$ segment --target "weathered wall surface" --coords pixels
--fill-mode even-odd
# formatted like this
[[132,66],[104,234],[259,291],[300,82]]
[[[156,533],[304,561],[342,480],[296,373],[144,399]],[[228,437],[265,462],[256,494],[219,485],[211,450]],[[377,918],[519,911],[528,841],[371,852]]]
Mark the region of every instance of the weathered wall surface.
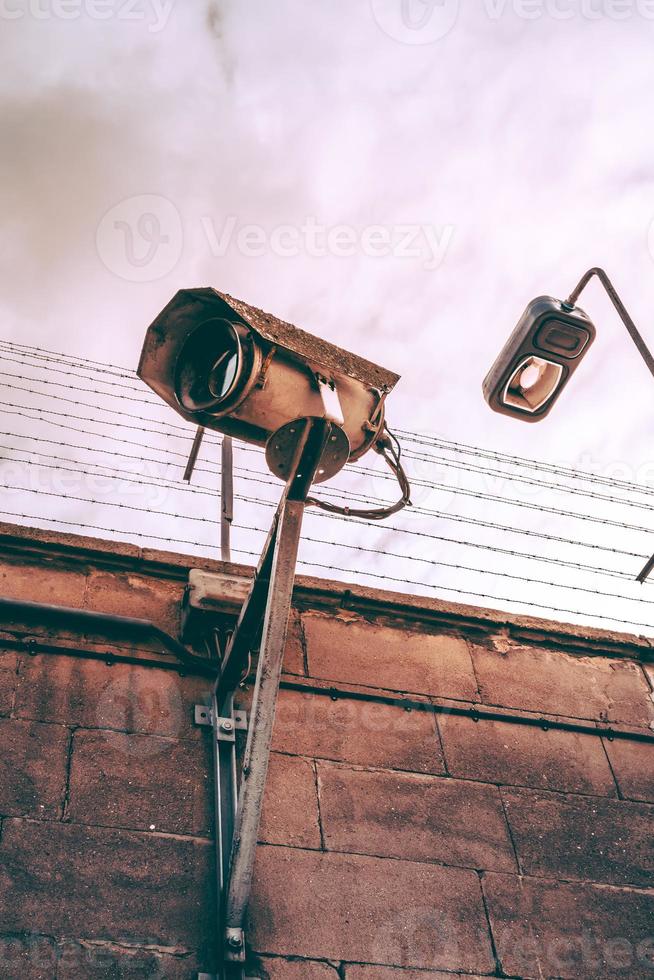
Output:
[[[557,720],[646,735],[654,718],[652,648],[649,641],[501,616],[468,608],[301,580],[287,653],[251,909],[251,975],[280,980],[434,980],[457,974],[475,977],[654,978],[654,744],[551,728]],[[210,732],[193,726],[193,704],[206,702],[211,680],[180,671],[157,651],[47,626],[36,627],[5,616],[0,631],[0,975],[5,980],[85,980],[89,978],[188,978],[214,967]],[[138,549],[3,526],[0,535],[0,595],[146,617],[175,634],[189,561]],[[107,663],[109,653],[146,657],[148,664]],[[239,583],[225,579],[225,605],[234,609]],[[43,650],[43,645],[89,651],[101,659]],[[193,562],[235,576],[236,568]]]

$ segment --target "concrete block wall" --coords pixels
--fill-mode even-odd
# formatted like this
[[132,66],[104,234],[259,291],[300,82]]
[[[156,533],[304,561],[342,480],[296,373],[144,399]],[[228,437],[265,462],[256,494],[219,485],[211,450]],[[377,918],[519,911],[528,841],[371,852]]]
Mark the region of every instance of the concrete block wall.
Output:
[[[557,720],[648,735],[654,716],[650,641],[303,579],[299,582],[280,699],[250,914],[250,975],[277,980],[430,980],[458,975],[527,978],[654,978],[654,744],[551,728]],[[211,681],[176,669],[157,649],[126,647],[102,638],[11,621],[0,624],[0,974],[10,980],[82,980],[86,978],[188,978],[215,967],[213,940],[214,893],[209,732],[193,726],[193,705],[206,702]],[[7,526],[0,528],[0,594],[147,617],[176,634],[181,597],[191,563],[225,574],[225,609],[235,610],[243,569]],[[103,654],[128,652],[148,666],[41,652],[41,643]],[[491,709],[505,720],[486,720],[473,710]],[[239,693],[246,707],[250,688]]]

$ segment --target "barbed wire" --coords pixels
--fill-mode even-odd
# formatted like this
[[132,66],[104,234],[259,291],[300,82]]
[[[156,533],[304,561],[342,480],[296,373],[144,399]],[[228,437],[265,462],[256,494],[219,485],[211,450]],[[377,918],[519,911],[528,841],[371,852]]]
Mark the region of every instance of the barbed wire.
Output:
[[[413,476],[413,486],[446,498],[446,507],[416,504],[411,513],[373,530],[367,521],[307,510],[306,545],[316,553],[299,561],[305,567],[442,593],[629,626],[653,629],[654,625],[629,617],[611,603],[639,603],[643,611],[654,603],[633,580],[649,553],[646,544],[638,551],[616,536],[632,534],[654,538],[654,529],[624,519],[623,508],[649,511],[654,488],[540,460],[531,460],[407,430],[399,430],[408,460],[438,470],[441,479],[431,479],[429,469]],[[219,553],[219,543],[184,532],[186,528],[205,528],[209,538],[217,538],[218,516],[204,516],[192,502],[219,500],[219,435],[207,431],[204,446],[216,457],[198,459],[192,486],[179,481],[194,435],[194,426],[174,423],[175,416],[127,367],[0,340],[0,359],[22,370],[0,370],[6,397],[15,391],[14,400],[0,401],[5,416],[23,420],[16,430],[0,431],[0,466],[14,465],[64,478],[105,479],[111,499],[6,480],[0,487],[4,494],[29,494],[52,501],[52,508],[86,505],[89,521],[75,521],[60,511],[47,517],[18,508],[0,511],[6,517],[138,540]],[[243,464],[235,467],[237,501],[247,515],[250,509],[272,512],[283,485],[266,470],[260,448],[242,445],[237,451]],[[584,512],[502,494],[482,482],[501,482],[588,503]],[[543,526],[527,527],[458,511],[478,506],[506,507],[509,514],[536,513]],[[340,503],[354,501],[369,506],[385,505],[386,500],[356,487],[322,486],[321,493]],[[524,588],[509,595],[467,588],[468,582],[443,582],[441,573],[521,584]],[[234,522],[235,534],[248,537],[235,543],[235,555],[258,558],[258,551],[247,545],[268,531],[259,521]],[[344,479],[375,480],[381,489],[394,477],[360,463],[345,469]],[[175,495],[175,505],[155,509],[122,499],[126,492],[142,494],[144,504],[150,491]],[[554,595],[530,595],[533,589],[594,598],[597,608],[579,609],[558,602]],[[440,522],[459,524],[485,533],[481,539],[438,533]],[[560,533],[569,522],[594,529],[597,541]],[[595,575],[624,582],[625,592],[594,587]],[[92,512],[125,513],[124,527],[115,527],[118,517],[96,523]],[[629,569],[585,559],[600,553],[630,565]],[[509,547],[499,538],[510,534],[529,543],[529,548]],[[323,560],[348,555],[359,556],[351,568]],[[545,565],[567,575],[548,579],[536,565]],[[472,553],[490,558],[484,568],[469,563]],[[393,573],[405,566],[426,573],[411,577]],[[146,515],[157,519],[156,534],[143,527]],[[51,439],[43,433],[43,425],[57,428]],[[389,534],[408,547],[389,546]],[[357,536],[386,535],[373,543]],[[457,483],[444,482],[442,473],[455,475]],[[429,523],[429,530],[415,526],[415,518]],[[139,415],[124,402],[144,406]],[[170,416],[157,418],[154,409]],[[436,555],[423,549],[440,548]]]
[[[634,531],[646,534],[654,533],[653,529],[643,526],[548,506],[468,489],[431,481],[427,484],[430,489],[492,502],[570,518],[577,520]],[[94,425],[105,425],[114,429],[118,427],[134,431],[147,432],[160,436],[189,440],[189,429],[179,426],[173,426],[178,432],[163,432],[145,427],[109,420],[96,419],[90,420],[72,413],[62,412],[49,408],[45,409],[34,406],[28,406],[0,400],[0,405],[82,421],[90,422]],[[429,516],[438,516],[437,512],[432,509],[416,506],[413,511]],[[371,504],[383,503],[380,498],[366,497],[359,495],[358,499]],[[59,399],[89,408],[94,406],[68,399]],[[129,413],[118,412],[122,416],[140,418]]]
[[[420,445],[433,446],[450,451],[494,460],[506,463],[512,466],[527,466],[532,469],[553,472],[573,479],[597,482],[612,486],[622,486],[642,492],[652,493],[654,490],[632,482],[611,478],[602,477],[586,471],[543,462],[532,458],[520,457],[482,449],[436,436],[399,429],[398,434],[404,437],[406,441]],[[147,396],[147,403],[157,406],[160,404],[157,398],[137,377],[134,371],[124,366],[104,365],[98,361],[43,350],[14,342],[0,341],[0,350],[18,351],[23,353],[22,363],[31,363],[24,358],[37,358],[48,363],[61,363],[87,369],[98,374],[106,373],[111,367],[127,383],[120,386],[136,390],[143,396]],[[109,385],[113,382],[99,382]],[[85,377],[94,377],[88,373]]]
[[[514,574],[493,569],[482,569],[471,566],[415,556],[327,539],[311,536],[306,539],[314,543],[334,547],[342,547],[371,555],[381,555],[424,564],[434,567],[442,567],[507,578],[517,581],[524,581],[524,576]],[[33,493],[41,495],[53,495],[62,499],[88,503],[98,506],[117,507],[152,514],[152,509],[124,503],[83,497],[56,491],[50,491],[32,487],[18,488],[10,485],[0,484],[0,489]],[[640,599],[622,594],[611,593],[576,585],[535,578],[530,578],[531,583],[601,595],[608,598],[623,599],[627,601],[641,601],[654,606],[654,601]],[[158,516],[189,519],[216,526],[219,524],[219,520],[198,516],[183,515],[164,511],[158,511]],[[58,466],[54,469],[61,469],[65,472],[75,472],[89,475],[87,471]],[[190,488],[176,487],[177,492],[188,494],[194,492]],[[266,529],[249,526],[249,530],[265,533]],[[218,492],[204,491],[215,498],[219,496]],[[137,485],[141,485],[142,481],[132,480]],[[149,484],[145,480],[145,485],[160,486],[156,484]]]
[[[128,472],[100,463],[87,464],[100,468],[110,470],[109,474],[96,474],[81,467],[64,467],[56,456],[40,455],[37,461],[7,456],[8,460],[33,466],[92,476],[108,476],[130,484],[193,494],[198,493],[215,498],[221,497],[220,491],[207,488],[188,487],[164,477],[154,477],[148,480],[135,478]],[[536,555],[532,553],[508,549],[463,539],[406,529],[405,533],[420,536],[439,541],[487,551],[525,560],[571,568],[589,573],[629,580],[633,578],[629,573],[616,571],[605,567],[591,565],[558,558]],[[250,472],[237,466],[234,471],[242,479],[276,486],[275,481],[250,477]],[[644,560],[647,555],[629,552],[629,556]],[[0,444],[0,450],[17,451],[15,447],[10,447]],[[56,464],[44,464],[43,458],[56,460]],[[251,498],[243,498],[237,493],[237,499],[249,500]],[[130,455],[130,459],[143,459]],[[328,488],[323,488],[324,492],[330,492]],[[401,534],[403,529],[397,529]],[[9,435],[1,432],[0,435]]]
[[[639,501],[635,501],[574,487],[570,487],[563,484],[541,481],[499,470],[491,469],[449,460],[441,457],[424,457],[405,451],[405,456],[409,459],[429,460],[436,466],[493,477],[555,491],[613,503],[618,503],[625,506],[648,510],[652,510],[652,504]],[[647,495],[654,496],[654,489],[642,487],[637,492]]]
[[[434,436],[430,437],[398,429],[398,435],[410,443],[433,447],[460,455],[466,455],[500,462],[513,467],[526,468],[539,472],[549,472],[556,475],[612,487],[618,487],[639,492],[654,492],[654,489],[646,487],[640,484],[615,477],[604,477],[579,468],[568,467],[558,464],[549,463],[526,457],[516,456],[480,448]],[[430,460],[440,458],[426,453],[426,458]],[[405,453],[409,454],[413,451],[405,449]]]
[[[640,559],[648,556],[641,553],[577,539],[537,531],[461,515],[436,510],[431,513],[442,520],[501,531],[506,534],[512,534],[545,541],[596,550],[627,557]],[[5,413],[52,425],[65,430],[87,435],[89,430],[46,419],[37,419],[19,411],[10,411]],[[165,461],[104,449],[97,447],[76,447],[91,452],[112,455],[165,465]],[[141,447],[142,443],[119,436],[103,433],[97,437],[109,441]],[[402,528],[386,524],[386,528],[410,535],[426,537],[438,537],[410,528]],[[154,451],[163,453],[186,462],[188,454],[161,447],[151,446]],[[75,448],[72,444],[28,435],[20,436],[32,440],[45,441],[58,446]],[[215,476],[221,472],[217,463],[214,468],[196,466],[196,472],[205,472]],[[246,446],[239,446],[239,454],[243,452],[261,455],[256,450]],[[349,524],[357,523],[367,526],[364,522],[348,519]],[[270,485],[279,486],[278,482],[269,479]],[[324,515],[332,518],[336,515]],[[3,433],[11,435],[16,433]]]
[[[565,476],[571,479],[594,482],[613,487],[622,487],[642,493],[654,493],[654,489],[648,488],[636,483],[612,477],[602,477],[584,470],[547,463],[532,458],[515,456],[481,448],[435,436],[398,428],[397,433],[407,442],[453,452],[501,462],[514,467],[524,467]],[[15,342],[0,341],[0,350],[23,354],[20,363],[31,363],[35,358],[48,364],[64,364],[88,371],[81,377],[94,378],[107,386],[114,383],[102,381],[97,375],[107,374],[110,368],[112,376],[120,376],[124,383],[120,387],[138,391],[153,406],[160,407],[160,401],[137,377],[134,371],[124,366],[104,365],[99,361],[48,351]],[[443,458],[426,455],[427,460]],[[68,373],[59,368],[54,369],[64,375]],[[405,455],[412,451],[405,449]]]
[[[453,592],[460,595],[494,601],[505,602],[552,612],[562,613],[576,617],[589,618],[630,626],[643,626],[651,629],[651,624],[565,607],[555,606],[508,596],[501,596],[441,585],[409,580],[401,577],[391,576],[367,570],[362,570],[358,573],[369,578],[403,584],[413,584],[417,586],[430,588],[436,591]],[[19,518],[23,520],[37,520],[43,523],[54,523],[70,527],[80,527],[115,534],[115,529],[98,525],[82,524],[58,518],[54,518],[44,522],[40,515],[32,515],[22,512],[0,510],[0,514]],[[173,544],[183,544],[196,546],[211,551],[220,551],[220,545],[134,531],[133,536]],[[331,564],[326,564],[307,560],[300,557],[297,564],[310,568],[321,568],[333,572],[337,571],[352,575],[352,570]],[[259,557],[259,552],[246,549],[234,548],[234,552],[251,557]]]

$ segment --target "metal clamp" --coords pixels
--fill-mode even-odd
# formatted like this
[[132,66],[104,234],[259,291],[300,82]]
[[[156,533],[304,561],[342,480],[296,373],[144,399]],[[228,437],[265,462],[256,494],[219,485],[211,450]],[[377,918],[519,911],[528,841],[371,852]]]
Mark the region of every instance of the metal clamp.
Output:
[[[237,730],[247,732],[248,728],[248,718],[246,710],[235,709],[230,717],[218,717],[217,722],[218,736],[219,740],[223,736],[233,741],[233,736]],[[205,727],[213,727],[213,716],[211,707],[199,704],[194,706],[194,722],[196,726]]]

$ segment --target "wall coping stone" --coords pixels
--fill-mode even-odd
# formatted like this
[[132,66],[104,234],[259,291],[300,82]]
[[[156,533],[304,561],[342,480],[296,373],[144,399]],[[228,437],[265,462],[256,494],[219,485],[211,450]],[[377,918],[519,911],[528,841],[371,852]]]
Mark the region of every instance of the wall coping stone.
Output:
[[[624,657],[654,663],[654,638],[520,615],[468,605],[313,577],[298,575],[294,595],[295,603],[300,609],[333,611],[344,610],[369,618],[381,617],[430,625],[457,632],[465,631],[468,636],[504,633],[518,642],[593,655]],[[197,568],[225,577],[225,601],[220,611],[234,613],[240,608],[234,597],[240,592],[245,593],[254,571],[254,567],[138,546],[133,544],[0,522],[0,558],[14,559],[18,563],[46,563],[77,570],[86,567],[128,572],[186,582],[190,569]]]

